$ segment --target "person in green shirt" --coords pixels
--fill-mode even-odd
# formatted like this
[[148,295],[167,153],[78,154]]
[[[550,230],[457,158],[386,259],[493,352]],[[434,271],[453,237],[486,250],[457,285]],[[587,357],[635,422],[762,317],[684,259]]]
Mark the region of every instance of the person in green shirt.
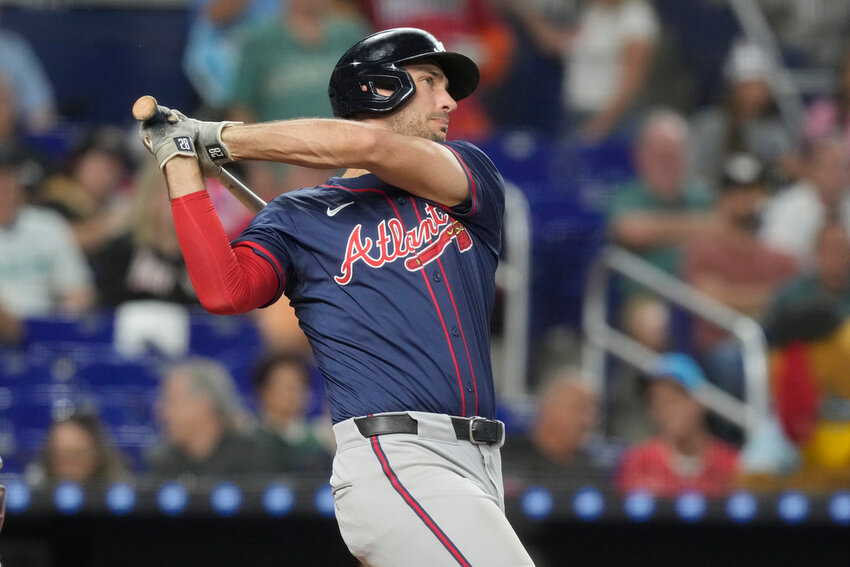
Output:
[[[342,54],[369,32],[366,22],[355,15],[337,13],[329,0],[288,0],[279,17],[268,19],[246,31],[239,55],[235,82],[228,112],[229,119],[246,122],[264,122],[307,117],[316,118],[331,118],[332,111],[328,97],[316,95],[328,91],[328,78]],[[282,192],[305,186],[314,186],[325,181],[332,173],[326,170],[314,170],[281,164],[254,163],[246,173],[249,185],[260,195],[269,199]]]
[[688,177],[688,125],[684,118],[672,110],[660,109],[650,114],[645,121],[635,148],[636,178],[612,190],[607,209],[607,220],[610,240],[636,253],[655,266],[671,274],[678,272],[678,255],[681,244],[690,237],[704,233],[717,222],[712,212],[714,196],[706,186]]
[[[648,114],[641,128],[634,150],[635,179],[613,188],[607,206],[607,228],[609,241],[619,245],[638,255],[655,267],[675,276],[679,274],[679,260],[682,244],[690,238],[710,232],[718,223],[713,207],[714,197],[708,187],[689,177],[688,124],[685,118],[675,111],[667,109],[657,109]],[[664,329],[648,331],[660,326],[635,319],[648,312],[659,314],[652,319],[670,320],[666,305],[633,280],[620,277],[618,290],[622,296],[620,318],[624,331],[649,348],[657,350],[667,348],[668,322],[661,323]],[[647,304],[655,305],[647,310]]]

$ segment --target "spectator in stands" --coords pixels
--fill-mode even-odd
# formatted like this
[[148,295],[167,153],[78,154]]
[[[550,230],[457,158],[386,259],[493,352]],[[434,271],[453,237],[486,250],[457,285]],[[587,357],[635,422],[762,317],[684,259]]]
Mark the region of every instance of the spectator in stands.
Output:
[[48,316],[59,312],[80,313],[91,307],[95,297],[90,270],[77,245],[68,223],[55,212],[27,205],[20,179],[19,163],[13,162],[0,162],[0,310],[15,320]]
[[[278,120],[305,117],[331,117],[332,111],[327,95],[327,79],[342,54],[354,43],[367,34],[366,22],[348,17],[340,17],[333,11],[330,0],[281,0],[286,4],[278,17],[272,18],[246,31],[229,112],[230,118],[247,122]],[[286,190],[323,183],[332,172],[277,164],[258,163],[246,165],[249,185],[262,196],[270,199]]]
[[[715,231],[693,238],[684,247],[682,277],[696,289],[743,314],[756,318],[761,317],[771,297],[781,285],[797,274],[796,262],[793,256],[762,242],[757,235],[760,213],[767,196],[764,168],[757,158],[748,154],[732,154],[726,161],[716,207],[719,223]],[[710,381],[739,398],[743,396],[743,370],[738,343],[722,330],[700,318],[694,321],[693,337],[696,350],[701,356]]]
[[27,132],[38,133],[51,129],[56,124],[57,114],[54,91],[43,65],[27,40],[15,32],[0,28],[0,51],[3,55],[0,59],[0,74],[8,77],[18,103],[16,107],[20,123]]
[[706,381],[702,371],[692,357],[679,353],[669,353],[659,357],[648,385],[649,408],[650,416],[658,431],[656,436],[627,450],[618,468],[615,481],[616,487],[621,492],[645,490],[661,497],[673,497],[687,490],[697,490],[707,496],[723,495],[733,487],[737,475],[738,457],[735,449],[712,437],[706,424],[706,408],[690,394]]
[[253,429],[232,377],[220,362],[203,358],[193,358],[174,364],[164,374],[157,399],[156,412],[163,431],[163,442],[147,456],[148,470],[153,476],[163,478],[177,478],[183,476],[218,477],[266,474],[273,470],[268,448]]
[[281,0],[192,0],[189,5],[190,26],[183,58],[183,70],[203,104],[199,112],[215,118],[223,116],[232,95],[241,44],[246,29],[258,24],[264,20],[276,17],[281,8]]
[[311,395],[311,377],[308,362],[299,354],[279,352],[266,357],[256,368],[253,379],[254,386],[259,402],[260,433],[267,438],[272,450],[276,471],[283,472],[322,474],[330,475],[332,454],[322,440],[330,438],[324,431],[330,428],[329,422],[311,421],[306,414]]
[[763,323],[773,348],[771,380],[779,414],[788,435],[801,446],[810,442],[819,416],[829,417],[836,422],[836,409],[850,403],[850,382],[846,378],[846,369],[850,363],[850,346],[842,340],[847,336],[845,327],[850,319],[850,238],[845,227],[835,222],[825,225],[818,234],[814,267],[785,286],[776,294]]
[[815,99],[808,107],[803,126],[804,139],[809,143],[834,133],[840,135],[844,141],[846,151],[850,153],[850,46],[844,51],[840,66],[835,74],[836,86],[831,96],[822,96]]
[[32,195],[44,180],[48,172],[49,162],[47,158],[39,152],[29,146],[24,140],[20,121],[17,114],[18,100],[9,80],[0,73],[0,161],[17,161],[20,165],[19,172],[21,182],[26,190],[28,197]]
[[767,53],[755,44],[740,40],[732,45],[724,69],[726,80],[722,104],[710,107],[697,113],[692,120],[692,153],[694,170],[697,176],[715,188],[720,182],[724,163],[728,156],[743,152],[753,154],[765,164],[771,181],[798,177],[800,168],[795,139],[790,126],[785,123],[779,113],[770,87],[771,75],[777,72]]
[[[613,362],[606,388],[606,433],[620,442],[630,444],[647,438],[652,432],[652,425],[647,417],[642,393],[645,378],[641,370],[631,365]],[[639,294],[627,302],[622,317],[625,334],[650,351],[658,353],[673,349],[675,333],[672,308],[658,298],[648,294]],[[680,337],[686,342],[690,337]]]
[[477,141],[484,139],[492,133],[494,119],[488,113],[484,103],[491,90],[503,80],[510,66],[514,42],[511,30],[487,0],[445,0],[438,2],[427,0],[363,0],[363,5],[373,29],[378,30],[399,27],[414,27],[428,30],[443,42],[447,50],[463,53],[475,61],[480,71],[480,83],[477,91],[464,100],[464,104],[452,113],[450,135],[454,139]]
[[579,482],[599,473],[602,467],[589,450],[588,441],[597,418],[597,398],[595,393],[577,372],[569,370],[556,373],[544,386],[538,396],[537,410],[530,430],[526,433],[514,434],[506,441],[502,456],[505,475],[519,479],[543,475],[552,480],[567,480],[571,477],[578,477]]
[[542,50],[562,59],[564,64],[563,102],[567,118],[567,134],[577,132],[584,141],[595,143],[611,138],[633,139],[641,112],[641,96],[653,61],[660,30],[659,22],[650,3],[643,0],[594,0],[586,4],[573,28],[565,29],[554,25],[543,16],[539,9],[518,0],[508,0],[507,5],[537,42]]
[[105,426],[97,415],[90,411],[80,411],[53,422],[48,429],[42,453],[37,460],[29,465],[25,472],[26,482],[37,486],[67,481],[83,484],[125,481],[131,477],[123,455],[116,446]]
[[612,241],[637,253],[654,266],[670,274],[678,273],[680,245],[691,237],[713,230],[717,223],[711,212],[713,197],[705,186],[688,178],[687,164],[689,157],[687,149],[688,125],[685,119],[675,111],[663,109],[654,111],[646,119],[635,148],[636,179],[611,191],[608,212],[609,237]]
[[128,210],[123,189],[131,168],[123,132],[115,127],[107,126],[91,130],[70,153],[64,170],[48,178],[38,196],[37,202],[62,214],[71,224],[79,245],[87,255],[94,253],[110,238],[126,227]]
[[[607,206],[609,239],[637,254],[653,266],[672,275],[678,274],[681,245],[689,238],[712,231],[717,222],[711,210],[713,197],[705,186],[688,178],[688,122],[679,114],[673,110],[661,109],[652,112],[647,116],[636,144],[634,158],[637,174],[635,179],[623,185],[612,188]],[[646,291],[625,281],[622,315],[639,312],[629,308],[630,302],[646,297]],[[624,320],[622,325],[628,329],[639,329],[635,322]]]
[[[786,306],[765,324],[771,345],[770,370],[770,386],[779,420],[786,435],[799,449],[801,466],[788,477],[779,479],[781,483],[809,490],[845,489],[850,481],[850,382],[846,373],[850,365],[850,320],[840,309],[834,298],[817,295]],[[832,238],[836,230],[832,228],[822,236]]]
[[184,263],[177,239],[169,202],[161,197],[166,191],[165,181],[157,165],[152,163],[139,170],[130,208],[131,216],[128,230],[113,237],[91,255],[90,260],[95,276],[100,304],[106,307],[113,308],[126,301],[144,299],[152,299],[183,304],[197,304],[197,298]]
[[768,202],[763,215],[763,221],[760,233],[765,242],[793,254],[801,267],[809,268],[814,255],[815,241],[820,228],[827,222],[837,221],[850,231],[850,158],[842,137],[830,135],[814,141],[804,149],[804,175],[798,182],[777,192]]
[[771,327],[771,321],[776,320],[783,312],[796,310],[810,303],[817,302],[831,303],[837,315],[843,318],[850,318],[850,236],[846,227],[836,222],[831,222],[821,228],[816,239],[814,266],[780,288],[773,297],[764,318],[766,326]]

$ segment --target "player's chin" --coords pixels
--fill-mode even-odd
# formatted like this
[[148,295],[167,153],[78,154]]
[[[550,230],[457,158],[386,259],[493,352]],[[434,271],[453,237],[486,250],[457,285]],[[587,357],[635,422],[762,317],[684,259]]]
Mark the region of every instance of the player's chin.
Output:
[[430,140],[437,142],[442,142],[446,141],[447,137],[447,129],[442,129],[438,131],[432,131],[430,134]]

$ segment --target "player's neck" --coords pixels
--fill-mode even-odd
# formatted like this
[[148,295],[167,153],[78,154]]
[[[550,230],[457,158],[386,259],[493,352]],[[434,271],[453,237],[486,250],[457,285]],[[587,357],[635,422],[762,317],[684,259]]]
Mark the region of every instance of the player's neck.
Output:
[[344,178],[359,177],[363,175],[370,174],[369,170],[361,169],[357,169],[351,168],[346,170],[342,176]]

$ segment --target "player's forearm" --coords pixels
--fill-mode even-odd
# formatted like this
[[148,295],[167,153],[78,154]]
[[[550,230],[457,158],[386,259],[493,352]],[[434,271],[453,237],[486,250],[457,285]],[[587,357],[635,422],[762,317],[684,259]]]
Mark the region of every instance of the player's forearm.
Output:
[[469,195],[468,180],[461,166],[448,148],[425,138],[398,134],[384,127],[362,122],[333,119],[303,119],[266,123],[228,126],[222,130],[222,140],[236,159],[276,161],[313,168],[338,168],[361,169],[373,173],[386,182],[421,197],[449,206],[454,206],[466,200]]
[[171,200],[187,195],[206,190],[205,183],[196,159],[191,157],[182,156],[178,156],[171,159],[165,164],[164,171],[168,188],[168,195]]
[[332,119],[301,119],[293,120],[228,126],[221,132],[222,140],[237,160],[256,160],[275,161],[315,168],[358,168],[367,169],[371,162],[370,158],[378,137],[377,127],[360,122]]

